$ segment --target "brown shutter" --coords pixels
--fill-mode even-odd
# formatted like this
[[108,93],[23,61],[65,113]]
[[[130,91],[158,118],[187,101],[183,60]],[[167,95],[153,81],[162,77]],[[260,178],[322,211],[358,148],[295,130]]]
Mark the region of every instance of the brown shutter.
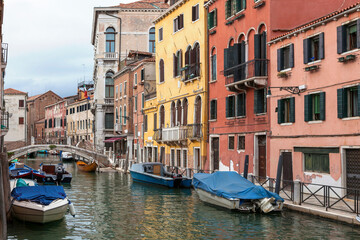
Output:
[[188,109],[188,102],[186,98],[183,102],[183,124],[184,126],[187,125],[187,121],[188,115],[187,117],[188,113],[187,115]]

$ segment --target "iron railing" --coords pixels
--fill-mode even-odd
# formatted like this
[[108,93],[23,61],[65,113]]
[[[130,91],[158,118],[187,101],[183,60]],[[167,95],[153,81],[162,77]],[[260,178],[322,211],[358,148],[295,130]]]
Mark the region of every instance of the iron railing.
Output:
[[154,129],[154,133],[153,138],[155,141],[161,141],[162,139],[162,129]]
[[7,64],[8,52],[8,44],[6,43],[2,43],[2,47],[1,58],[1,62],[4,66],[5,65]]
[[188,125],[187,126],[187,137],[190,139],[197,139],[202,137],[202,124],[190,124]]
[[233,78],[227,78],[226,81],[225,85],[227,85],[232,84],[237,82],[255,77],[264,77],[268,76],[268,66],[269,60],[267,59],[254,59],[247,62],[228,68],[223,71],[224,75],[224,76],[228,76],[233,75]]
[[[1,120],[0,118],[1,124],[1,132],[5,133],[6,134],[9,129],[9,112],[5,111],[1,111]],[[3,133],[2,135],[4,135]]]
[[194,64],[187,65],[183,68],[181,69],[182,73],[182,80],[185,81],[193,79],[200,76],[200,63],[192,63]]
[[105,98],[104,101],[105,101],[105,105],[113,105],[114,103],[114,98]]

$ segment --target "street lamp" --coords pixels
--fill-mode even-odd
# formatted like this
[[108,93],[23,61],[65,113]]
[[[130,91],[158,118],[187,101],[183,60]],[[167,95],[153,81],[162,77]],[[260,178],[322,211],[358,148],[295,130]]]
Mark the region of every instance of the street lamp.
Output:
[[284,90],[292,94],[296,94],[300,95],[300,93],[304,92],[306,89],[307,88],[306,85],[302,85],[300,86],[290,86],[274,87],[267,87],[268,91],[267,89],[267,93],[266,97],[268,98],[271,97],[272,93],[271,95],[271,88],[276,88],[280,90],[280,91]]

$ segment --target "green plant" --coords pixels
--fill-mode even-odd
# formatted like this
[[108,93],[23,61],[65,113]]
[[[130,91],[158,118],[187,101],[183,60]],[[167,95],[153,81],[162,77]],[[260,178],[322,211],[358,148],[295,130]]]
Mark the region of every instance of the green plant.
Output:
[[279,72],[277,75],[278,77],[283,78],[287,78],[288,76],[289,75],[285,72]]
[[8,158],[11,158],[14,154],[14,152],[7,152]]
[[56,145],[51,145],[48,147],[52,150],[56,148]]

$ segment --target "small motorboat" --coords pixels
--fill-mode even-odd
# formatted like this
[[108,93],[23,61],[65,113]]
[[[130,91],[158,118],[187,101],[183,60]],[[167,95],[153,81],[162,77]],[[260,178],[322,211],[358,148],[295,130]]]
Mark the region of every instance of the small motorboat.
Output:
[[282,209],[284,200],[277,194],[267,190],[261,186],[256,185],[244,178],[236,172],[226,171],[219,171],[212,174],[202,173],[195,173],[193,179],[193,185],[200,199],[205,202],[214,205],[234,210],[237,210],[245,212],[256,212],[258,211],[266,213],[273,211],[281,211]]
[[38,182],[43,182],[43,180],[45,177],[46,176],[39,171],[32,168],[28,166],[23,163],[15,162],[16,163],[12,163],[9,167],[9,175],[11,179],[20,178],[30,179],[34,179]]
[[82,161],[78,161],[77,164],[77,166],[80,171],[91,172],[95,172],[95,171],[97,167],[97,163],[95,161],[89,164],[86,163]]
[[53,155],[57,155],[60,153],[58,151],[51,149],[53,150],[49,150],[49,154]]
[[134,181],[137,181],[161,185],[169,187],[191,187],[191,179],[182,175],[168,172],[165,169],[162,163],[156,162],[149,162],[143,163],[133,164],[130,169],[130,173]]
[[11,210],[14,217],[23,221],[39,223],[45,223],[59,220],[63,218],[68,208],[69,208],[71,214],[75,217],[75,209],[73,205],[67,197],[62,186],[38,186],[35,181],[19,179],[15,179],[10,181],[12,203]]
[[40,164],[40,172],[45,175],[44,180],[44,184],[70,184],[72,179],[72,174],[66,171],[63,164],[61,163],[57,164],[42,164],[44,163]]
[[69,161],[73,159],[73,155],[69,152],[61,152],[61,159],[64,160],[69,160]]

